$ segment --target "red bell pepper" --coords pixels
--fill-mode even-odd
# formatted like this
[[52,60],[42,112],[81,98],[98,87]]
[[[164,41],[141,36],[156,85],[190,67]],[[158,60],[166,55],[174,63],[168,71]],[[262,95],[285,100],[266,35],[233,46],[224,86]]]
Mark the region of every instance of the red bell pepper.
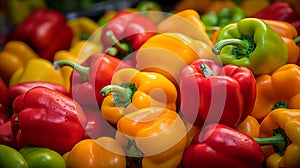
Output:
[[9,118],[11,117],[12,113],[12,104],[16,97],[22,94],[35,87],[40,86],[47,87],[47,88],[61,92],[63,94],[67,95],[69,94],[65,87],[57,84],[46,82],[24,82],[26,83],[21,83],[8,88],[8,89],[3,92],[2,96],[0,96],[0,115],[4,114]]
[[[146,17],[141,14],[127,11],[122,11],[118,13],[104,26],[101,37],[101,41],[104,47],[104,52],[108,52],[111,55],[116,55],[117,58],[123,59],[127,56],[133,51],[135,51],[140,48],[141,45],[148,39],[155,34],[156,27],[156,23],[151,19]],[[131,55],[132,60],[130,61],[135,61],[134,55]],[[117,53],[112,53],[111,50],[117,51]],[[132,64],[136,65],[134,62]]]
[[289,22],[291,24],[295,27],[299,35],[300,35],[300,17],[298,13],[294,7],[288,2],[282,1],[278,1],[272,3],[263,10],[248,17],[260,18],[261,19],[277,20]]
[[100,109],[96,107],[86,106],[82,106],[83,109],[87,118],[87,124],[85,128],[85,139],[96,139],[102,136],[113,137],[115,136],[116,130],[113,126],[109,124],[109,123],[101,114],[101,113]]
[[221,167],[224,168],[259,168],[263,164],[264,156],[260,146],[254,139],[244,133],[240,132],[235,129],[222,124],[210,124],[205,126],[201,132],[193,138],[190,146],[186,149],[184,153],[182,162],[183,168],[196,168],[200,165],[202,167],[217,168]]
[[184,117],[191,123],[197,126],[201,126],[205,123],[219,122],[227,125],[233,127],[246,118],[252,111],[256,97],[256,83],[255,78],[250,69],[242,66],[238,67],[238,66],[228,64],[223,67],[213,60],[203,59],[197,59],[189,65],[183,68],[180,74],[181,109]]
[[11,126],[11,122],[10,120],[6,122],[5,123],[0,125],[0,144],[9,146],[13,148],[17,148],[15,138],[12,132]]
[[23,147],[18,140],[19,139],[25,142],[22,143],[33,146],[45,147],[56,151],[62,154],[72,149],[72,147],[84,137],[84,130],[87,123],[85,114],[80,105],[72,99],[61,93],[45,87],[35,87],[16,98],[13,104],[13,109],[14,113],[11,119],[13,135],[15,135],[18,147]]
[[109,55],[100,53],[90,56],[81,66],[73,62],[65,60],[60,60],[55,62],[55,68],[66,66],[70,66],[74,68],[73,73],[71,76],[71,87],[70,92],[72,98],[76,101],[82,105],[97,106],[101,107],[102,102],[104,98],[100,93],[100,90],[105,86],[110,84],[113,75],[116,70],[127,67],[131,67],[130,65],[123,61],[119,59]]
[[52,61],[54,56],[57,51],[62,50],[66,50],[70,48],[73,37],[73,34],[71,29],[67,24],[63,14],[58,11],[44,8],[41,8],[34,11],[28,16],[18,25],[13,33],[13,40],[23,41],[29,44],[36,52],[39,56],[48,60]]

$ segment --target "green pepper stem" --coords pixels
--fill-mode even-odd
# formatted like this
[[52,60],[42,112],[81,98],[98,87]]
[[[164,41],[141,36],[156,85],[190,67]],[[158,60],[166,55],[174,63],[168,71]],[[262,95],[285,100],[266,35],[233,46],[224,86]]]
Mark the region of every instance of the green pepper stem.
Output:
[[54,63],[54,67],[55,69],[59,69],[61,67],[65,66],[69,66],[75,69],[81,76],[84,81],[88,81],[88,77],[89,69],[90,69],[89,67],[85,67],[80,65],[68,60],[58,60],[60,61],[55,61]]
[[114,102],[116,106],[120,106],[124,107],[131,103],[131,99],[133,94],[135,91],[132,87],[136,88],[132,85],[131,85],[128,87],[124,87],[116,85],[107,85],[101,89],[100,94],[105,97],[110,93],[112,92],[116,93],[114,95]]
[[205,77],[207,77],[215,75],[213,71],[212,72],[211,68],[207,67],[209,66],[203,63],[201,64],[200,65],[200,69],[202,73],[204,76]]
[[125,54],[129,52],[130,48],[129,47],[126,43],[121,43],[116,37],[113,32],[109,30],[109,31],[106,32],[106,35],[107,37],[113,44],[118,50],[121,54]]
[[212,52],[217,55],[219,55],[221,51],[222,48],[228,45],[233,45],[237,47],[239,53],[242,54],[246,54],[250,46],[249,45],[246,41],[239,39],[224,39],[216,43],[214,47],[212,48]]
[[300,41],[300,36],[299,36],[295,38],[294,41],[297,45]]
[[207,26],[206,29],[206,31],[213,31],[213,32],[218,30],[222,28],[219,26]]

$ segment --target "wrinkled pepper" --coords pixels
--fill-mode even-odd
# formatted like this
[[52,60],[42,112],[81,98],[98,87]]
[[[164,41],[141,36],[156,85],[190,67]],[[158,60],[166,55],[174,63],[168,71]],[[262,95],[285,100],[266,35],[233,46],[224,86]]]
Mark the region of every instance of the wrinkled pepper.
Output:
[[68,89],[65,81],[69,80],[68,78],[64,78],[64,77],[61,71],[55,71],[54,66],[51,62],[46,59],[42,58],[36,58],[34,59],[30,59],[24,66],[17,69],[12,75],[9,84],[10,87],[20,83],[29,82],[34,82],[34,81],[55,83],[63,86],[67,89]]
[[94,140],[92,139],[88,139],[82,140],[75,145],[71,150],[63,155],[63,158],[64,156],[67,167],[74,168],[81,168],[85,167],[94,168],[104,167],[111,168],[126,168],[126,160],[125,153],[122,147],[119,142],[118,142],[114,139],[110,137],[103,136]]
[[218,122],[227,125],[234,128],[238,123],[243,121],[252,111],[256,98],[256,82],[253,73],[248,68],[241,66],[237,66],[228,64],[224,66],[220,66],[217,62],[207,59],[197,59],[189,65],[183,68],[180,74],[180,84],[181,110],[184,117],[191,123],[199,127],[208,123],[216,123]]
[[219,32],[217,36],[216,43],[213,48],[213,52],[218,56],[223,64],[232,64],[240,66],[245,66],[249,68],[253,72],[255,76],[267,73],[271,73],[281,66],[287,63],[288,59],[288,51],[287,47],[285,43],[279,35],[267,24],[263,20],[254,18],[244,18],[238,22],[230,24],[226,26]]
[[[0,143],[1,145],[5,145],[15,149],[17,149],[16,141],[11,128],[11,122],[9,119],[8,121],[2,124],[0,124]],[[0,165],[1,165],[1,161],[0,160]],[[1,167],[3,166],[0,166]]]
[[300,49],[296,41],[295,41],[298,36],[297,30],[289,23],[284,21],[270,20],[264,20],[269,26],[279,34],[286,44],[288,49],[288,59],[287,63],[297,63],[300,57]]
[[2,77],[6,84],[8,84],[11,77],[14,72],[19,68],[24,66],[30,59],[39,57],[27,44],[21,41],[9,41],[4,45],[3,49],[0,53],[0,76]]
[[244,133],[240,132],[235,129],[222,124],[209,124],[197,135],[194,138],[191,145],[185,151],[183,156],[182,165],[183,168],[196,168],[200,165],[202,167],[217,168],[221,167],[226,168],[240,167],[247,168],[261,167],[264,159],[263,153],[261,149],[259,144],[252,138]]
[[291,24],[295,27],[299,35],[300,33],[300,17],[294,6],[289,3],[290,2],[281,1],[279,2],[274,2],[269,5],[262,10],[252,14],[252,15],[248,17],[251,17],[263,19],[276,20],[289,22]]
[[6,168],[10,167],[27,168],[37,168],[41,167],[52,168],[66,168],[66,165],[64,160],[62,156],[58,153],[50,149],[46,148],[28,146],[21,149],[19,151],[13,148],[3,145],[0,144],[0,167]]
[[71,20],[67,21],[67,25],[71,28],[73,34],[72,45],[72,46],[76,44],[78,41],[85,40],[89,40],[87,39],[97,31],[100,31],[100,27],[96,22],[91,19],[87,17],[78,17],[80,18],[75,18]]
[[295,109],[277,108],[270,112],[263,120],[260,127],[259,132],[259,138],[254,138],[258,143],[264,147],[270,148],[271,152],[265,159],[266,165],[268,167],[300,167],[300,162],[299,158],[300,154],[299,143],[300,118],[300,109]]
[[116,14],[104,27],[101,36],[100,40],[104,47],[104,52],[107,52],[111,55],[113,55],[121,59],[125,58],[133,61],[133,66],[135,60],[130,53],[139,49],[142,44],[148,39],[155,34],[156,25],[154,21],[138,13],[131,12],[127,11],[121,11]]
[[156,30],[160,33],[180,33],[191,38],[202,41],[207,44],[209,45],[210,43],[209,37],[206,33],[206,27],[204,23],[200,20],[200,15],[195,10],[191,9],[185,9],[187,10],[180,11],[176,13],[171,15],[160,22],[157,26]]
[[136,68],[142,71],[157,72],[162,74],[172,81],[175,85],[179,85],[179,74],[181,69],[195,60],[201,58],[213,58],[210,45],[202,41],[193,39],[180,33],[162,33],[154,36],[147,40],[140,48],[137,52],[136,57],[137,63]]
[[55,52],[61,50],[65,50],[70,48],[73,36],[72,30],[67,24],[63,14],[58,11],[45,8],[41,8],[34,11],[28,16],[19,24],[17,26],[13,33],[13,40],[23,41],[30,45],[39,56],[48,60],[52,62]]
[[11,119],[13,133],[17,139],[17,145],[20,149],[24,144],[52,149],[61,154],[62,154],[72,149],[72,147],[82,139],[84,135],[86,123],[86,117],[80,105],[72,99],[57,91],[44,87],[35,87],[16,98],[13,104],[13,109],[14,113]]
[[97,106],[101,107],[102,102],[103,98],[99,93],[101,89],[105,86],[110,84],[113,74],[119,69],[127,67],[131,67],[130,65],[123,61],[119,59],[109,55],[101,53],[98,53],[91,56],[87,59],[80,65],[74,62],[66,60],[60,60],[55,62],[55,68],[63,67],[68,66],[74,69],[72,74],[70,78],[71,85],[70,92],[72,98],[80,104],[85,105]]
[[299,101],[300,91],[299,84],[300,86],[300,67],[295,64],[287,64],[282,66],[275,71],[271,74],[266,74],[256,77],[257,97],[251,115],[258,119],[258,120],[262,120],[266,115],[274,109],[279,107],[283,107],[293,109],[300,109],[300,105]]
[[152,107],[143,108],[128,114],[127,114],[120,119],[117,125],[118,133],[116,136],[117,141],[121,141],[126,150],[126,154],[128,162],[128,167],[134,166],[139,167],[147,168],[160,167],[178,167],[180,163],[187,141],[185,124],[177,112],[163,107],[156,107],[152,106]]
[[105,119],[113,124],[117,124],[120,119],[125,115],[140,109],[153,106],[164,107],[176,111],[176,107],[177,93],[176,88],[173,83],[164,76],[158,73],[154,72],[142,72],[137,70],[133,68],[125,68],[118,71],[113,75],[111,85],[104,86],[101,90],[101,94],[104,98],[101,108],[101,112]]

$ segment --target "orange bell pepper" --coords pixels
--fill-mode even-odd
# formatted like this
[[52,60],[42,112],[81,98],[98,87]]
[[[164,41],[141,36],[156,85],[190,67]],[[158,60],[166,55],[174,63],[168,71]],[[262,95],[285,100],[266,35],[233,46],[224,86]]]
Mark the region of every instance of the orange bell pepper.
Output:
[[82,140],[75,145],[71,150],[63,155],[63,157],[65,160],[66,164],[68,168],[97,168],[101,167],[118,168],[126,168],[126,160],[125,153],[120,143],[115,140],[115,139],[108,137],[100,137],[95,140],[93,139],[86,139]]
[[[176,112],[163,107],[150,107],[148,108],[143,108],[126,115],[119,120],[117,127],[119,132],[118,136],[121,137],[122,144],[126,144],[127,156],[133,157],[135,158],[130,165],[142,166],[143,168],[164,167],[178,167],[181,161],[182,156],[187,143],[186,130],[184,122]],[[117,141],[119,139],[116,137]]]
[[255,137],[259,137],[259,130],[260,124],[257,119],[252,116],[248,115],[250,116],[247,116],[245,120],[237,125],[235,128],[236,129],[239,131],[244,133],[254,138]]
[[297,31],[294,26],[289,23],[284,21],[270,20],[264,20],[268,25],[280,35],[286,44],[288,48],[288,62],[286,63],[296,63],[300,57],[300,50],[294,40],[298,35]]
[[270,112],[275,108],[282,107],[293,109],[300,109],[300,67],[295,64],[287,64],[282,66],[277,69],[271,74],[266,74],[256,77],[256,81],[257,95],[253,110],[252,109],[251,115],[255,117],[256,119],[261,120]]
[[117,124],[120,118],[127,114],[137,110],[138,109],[154,106],[165,107],[175,111],[176,109],[177,92],[175,87],[172,82],[162,75],[158,73],[152,72],[141,72],[135,69],[131,68],[126,68],[119,70],[113,75],[111,85],[106,86],[101,89],[101,94],[105,97],[102,103],[101,112],[105,119],[113,124]]

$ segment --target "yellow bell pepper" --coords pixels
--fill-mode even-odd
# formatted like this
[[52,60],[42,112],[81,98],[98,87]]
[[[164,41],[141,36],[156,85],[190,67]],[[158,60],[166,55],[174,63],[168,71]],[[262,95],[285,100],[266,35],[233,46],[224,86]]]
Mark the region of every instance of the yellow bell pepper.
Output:
[[158,73],[152,72],[141,72],[133,68],[124,68],[119,70],[113,75],[111,85],[106,86],[101,89],[101,94],[105,97],[102,104],[101,108],[101,112],[105,119],[113,124],[117,124],[120,118],[127,114],[137,110],[138,109],[155,106],[161,107],[165,107],[170,109],[176,111],[176,107],[177,93],[176,88],[171,81],[162,75]]
[[188,65],[197,59],[202,58],[213,59],[212,47],[208,44],[202,41],[193,39],[180,33],[161,33],[163,34],[158,34],[148,39],[140,48],[136,54],[136,59],[137,61],[136,68],[142,71],[156,72],[164,75],[176,85],[178,85],[179,79],[179,74],[182,68]]
[[300,109],[300,67],[295,64],[285,64],[277,69],[271,74],[266,74],[256,77],[256,82],[257,94],[256,99],[253,110],[252,109],[251,115],[255,117],[256,119],[261,120],[270,112],[274,109],[280,107],[286,107],[292,109]]
[[[300,120],[300,109],[295,109],[277,108],[269,113],[263,120],[260,127],[259,132],[259,138],[253,138],[261,145],[267,147],[272,151],[270,155],[267,156],[266,161],[266,166],[269,168],[277,168],[282,167],[293,168],[300,167],[300,162],[299,158],[300,154]],[[267,149],[263,152],[268,151]]]
[[[90,36],[99,31],[101,31],[101,29],[99,25],[94,21],[91,19],[87,17],[80,17],[68,21],[67,23],[68,25],[72,30],[74,37],[73,35],[72,45],[75,45],[78,41],[83,40],[87,40]],[[98,41],[100,37],[101,36],[99,36]]]
[[[87,58],[94,54],[102,52],[102,46],[99,42],[99,44],[92,41],[81,40],[74,44],[68,51],[66,50],[61,50],[57,52],[56,53],[54,56],[54,61],[65,60],[67,60],[78,63],[79,64],[83,63]],[[71,80],[70,78],[73,70],[73,68],[68,66],[63,66],[65,67],[61,67],[60,70],[62,73],[64,77],[64,79],[68,79],[70,80],[65,80],[65,84],[67,88],[70,88],[70,84]]]
[[250,116],[247,116],[245,120],[237,125],[235,128],[236,129],[239,131],[244,133],[254,138],[254,137],[258,137],[259,135],[259,130],[260,124],[257,120],[257,119],[252,116],[248,115]]
[[93,139],[86,139],[82,140],[75,145],[72,150],[64,154],[63,157],[65,161],[68,168],[122,168],[126,168],[126,160],[125,153],[122,147],[119,142],[112,138],[108,137],[100,137],[95,140]]
[[15,71],[19,68],[24,66],[30,59],[39,57],[26,43],[19,41],[10,41],[4,45],[3,49],[0,53],[0,75],[7,84],[8,84],[11,77],[14,72]]
[[187,9],[187,10],[180,11],[168,17],[160,22],[157,26],[157,31],[160,33],[168,33],[166,32],[175,33],[180,33],[196,40],[200,40],[209,45],[211,42],[206,32],[206,27],[204,23],[200,20],[200,15],[195,10],[191,9]]
[[242,0],[239,5],[245,12],[247,16],[250,16],[262,10],[267,7],[270,3],[270,1],[268,0]]
[[[134,157],[133,164],[138,167],[142,166],[144,168],[153,168],[178,167],[181,161],[182,156],[187,143],[186,130],[184,123],[180,117],[176,112],[163,107],[150,107],[146,108],[143,108],[128,114],[121,118],[117,124],[117,128],[119,132],[116,136],[117,142],[119,138],[123,141],[127,138],[127,142],[121,142],[121,144],[126,144],[127,156]],[[128,164],[130,165],[133,163]]]
[[24,66],[16,70],[13,74],[10,81],[9,86],[12,86],[20,83],[36,81],[41,81],[54,83],[59,84],[66,87],[65,82],[65,80],[60,70],[55,71],[57,70],[54,69],[54,65],[49,61],[43,58],[33,58],[35,59],[30,59]]

